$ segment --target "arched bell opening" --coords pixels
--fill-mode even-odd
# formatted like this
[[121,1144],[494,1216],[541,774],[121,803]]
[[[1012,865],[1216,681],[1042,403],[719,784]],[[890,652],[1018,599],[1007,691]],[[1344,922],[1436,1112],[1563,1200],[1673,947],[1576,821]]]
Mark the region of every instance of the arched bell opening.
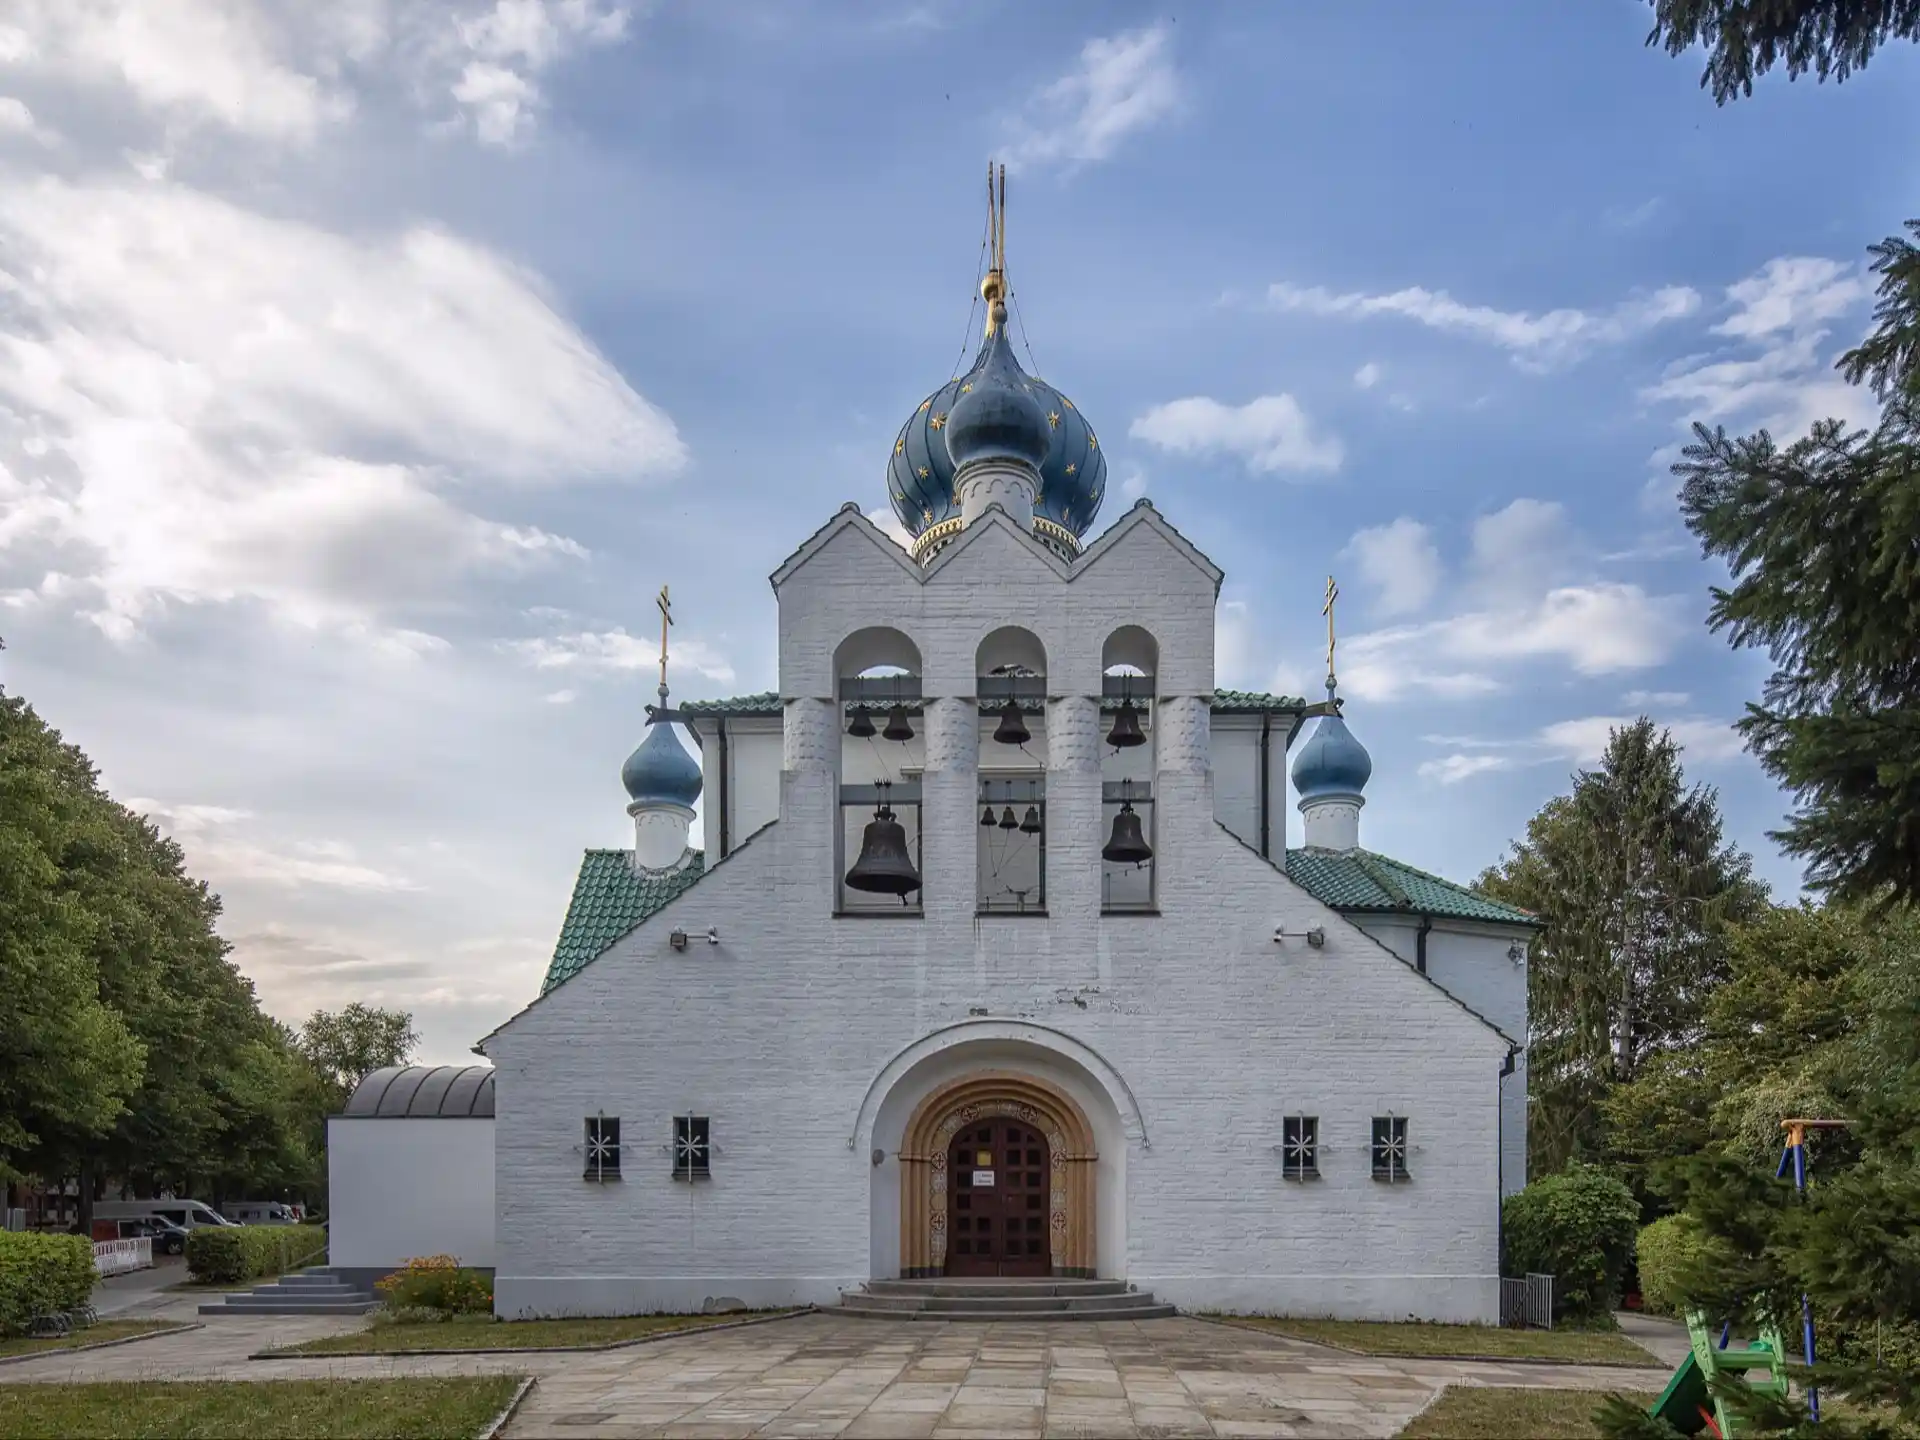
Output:
[[836,649],[834,667],[841,734],[839,749],[838,912],[852,914],[920,914],[922,866],[920,779],[924,768],[925,742],[920,649],[908,635],[892,627],[866,627],[847,636]]
[[1109,913],[1150,912],[1155,908],[1153,821],[1158,644],[1150,632],[1134,624],[1116,628],[1105,640],[1102,657],[1102,910]]
[[1031,630],[1007,625],[984,636],[976,652],[976,690],[980,713],[977,769],[979,819],[976,828],[976,912],[981,914],[1045,915],[1047,819],[1045,719],[1048,663],[1044,643]]

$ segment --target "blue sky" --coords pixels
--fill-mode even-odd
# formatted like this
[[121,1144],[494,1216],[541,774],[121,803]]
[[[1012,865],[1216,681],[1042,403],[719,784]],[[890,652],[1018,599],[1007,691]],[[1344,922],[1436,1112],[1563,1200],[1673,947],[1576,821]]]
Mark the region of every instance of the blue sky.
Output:
[[1765,672],[1703,628],[1712,572],[1680,529],[1666,470],[1691,418],[1797,434],[1817,415],[1871,413],[1830,371],[1871,307],[1864,246],[1898,227],[1914,191],[1915,56],[1896,48],[1844,87],[1767,80],[1754,100],[1718,110],[1697,86],[1699,62],[1645,49],[1646,4],[1322,7],[826,3],[822,0],[470,0],[298,7],[255,0],[26,2],[0,25],[0,678],[90,752],[117,795],[156,815],[225,898],[237,958],[281,1016],[359,998],[415,1009],[432,1059],[451,1059],[534,993],[582,847],[626,838],[617,774],[649,699],[653,591],[674,588],[681,697],[766,688],[775,668],[769,570],[846,499],[878,512],[892,433],[963,355],[989,156],[1010,162],[1009,260],[1027,361],[1090,416],[1111,463],[1106,522],[1142,493],[1225,568],[1219,682],[1298,691],[1318,684],[1324,576],[1338,573],[1347,714],[1376,759],[1365,843],[1470,881],[1625,718],[1646,711],[1684,740],[1689,774],[1719,787],[1732,832],[1783,895],[1798,877],[1764,837],[1786,805],[1726,730]]

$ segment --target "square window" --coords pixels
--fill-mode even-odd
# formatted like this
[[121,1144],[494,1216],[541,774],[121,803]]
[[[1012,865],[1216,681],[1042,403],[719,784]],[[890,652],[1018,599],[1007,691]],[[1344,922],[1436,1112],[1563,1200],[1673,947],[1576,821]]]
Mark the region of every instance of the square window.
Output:
[[673,1163],[673,1178],[681,1180],[702,1180],[710,1177],[710,1123],[708,1117],[680,1116],[674,1118]]
[[1371,1156],[1373,1178],[1390,1183],[1405,1181],[1410,1177],[1407,1168],[1408,1152],[1407,1123],[1406,1117],[1388,1116],[1373,1118],[1372,1125]]
[[585,1118],[585,1161],[584,1178],[598,1182],[620,1179],[620,1163],[619,1118],[601,1115]]
[[1318,1178],[1317,1160],[1318,1130],[1317,1116],[1293,1115],[1283,1118],[1282,1156],[1284,1179],[1303,1180]]

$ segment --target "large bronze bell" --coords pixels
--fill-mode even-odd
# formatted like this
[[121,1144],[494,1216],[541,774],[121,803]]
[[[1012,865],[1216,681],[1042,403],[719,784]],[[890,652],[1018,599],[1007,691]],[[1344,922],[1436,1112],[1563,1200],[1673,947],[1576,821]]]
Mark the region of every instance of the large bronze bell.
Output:
[[1112,863],[1140,865],[1153,858],[1153,850],[1145,840],[1141,820],[1129,801],[1124,800],[1114,822],[1109,840],[1102,850],[1103,859]]
[[1107,744],[1118,749],[1132,748],[1145,744],[1147,738],[1140,727],[1138,710],[1130,699],[1124,699],[1113,725],[1106,738]]
[[1021,832],[1027,834],[1039,834],[1043,828],[1041,819],[1036,805],[1030,804],[1019,827]]
[[998,724],[993,736],[995,743],[1015,746],[1024,745],[1031,737],[1019,704],[1015,699],[1010,697],[1001,710]]
[[881,735],[890,741],[903,742],[913,739],[915,733],[909,721],[904,705],[897,703],[889,711],[887,720]]
[[1003,811],[998,823],[999,828],[1006,831],[1011,831],[1018,828],[1018,822],[1009,804]]
[[872,738],[877,732],[867,705],[858,704],[855,709],[846,733],[853,738]]
[[908,895],[920,890],[922,883],[909,853],[904,828],[894,817],[889,806],[876,807],[875,816],[865,827],[860,855],[845,877],[845,883],[851,888],[862,892],[898,895],[905,906]]

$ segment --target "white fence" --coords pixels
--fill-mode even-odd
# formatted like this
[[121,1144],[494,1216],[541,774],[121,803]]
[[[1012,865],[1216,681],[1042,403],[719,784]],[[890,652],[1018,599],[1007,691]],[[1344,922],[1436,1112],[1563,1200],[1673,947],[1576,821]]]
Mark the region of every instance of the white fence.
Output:
[[1553,1329],[1554,1276],[1529,1272],[1523,1279],[1504,1278],[1500,1279],[1501,1324],[1506,1327]]
[[94,1265],[98,1275],[107,1276],[152,1267],[153,1262],[151,1237],[142,1236],[93,1243]]

